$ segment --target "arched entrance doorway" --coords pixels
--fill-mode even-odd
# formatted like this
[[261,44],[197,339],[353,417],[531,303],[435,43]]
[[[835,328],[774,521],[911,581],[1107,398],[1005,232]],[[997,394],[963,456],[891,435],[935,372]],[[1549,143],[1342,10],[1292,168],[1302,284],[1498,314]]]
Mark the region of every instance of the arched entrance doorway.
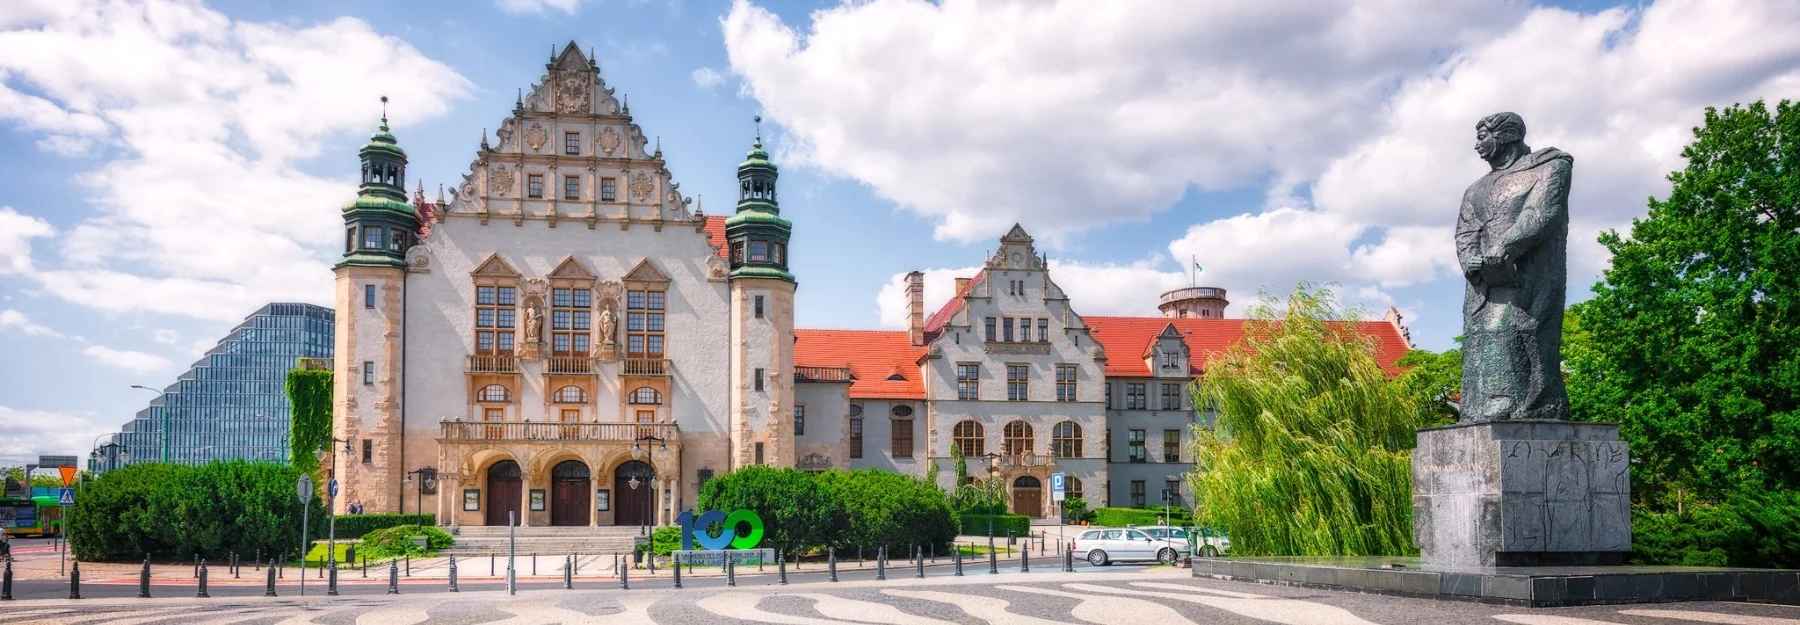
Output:
[[501,460],[489,466],[487,470],[487,479],[486,524],[493,526],[506,526],[509,522],[509,512],[514,523],[522,522],[521,506],[522,494],[522,474],[519,466],[514,460]]
[[552,467],[551,526],[585,526],[589,524],[591,505],[590,471],[586,464],[576,460],[566,460]]
[[1020,476],[1013,482],[1012,503],[1013,511],[1018,514],[1034,518],[1039,518],[1043,516],[1041,482],[1034,476]]
[[614,492],[615,513],[614,518],[615,525],[647,525],[655,522],[652,512],[656,473],[649,464],[634,460],[620,465],[615,471]]

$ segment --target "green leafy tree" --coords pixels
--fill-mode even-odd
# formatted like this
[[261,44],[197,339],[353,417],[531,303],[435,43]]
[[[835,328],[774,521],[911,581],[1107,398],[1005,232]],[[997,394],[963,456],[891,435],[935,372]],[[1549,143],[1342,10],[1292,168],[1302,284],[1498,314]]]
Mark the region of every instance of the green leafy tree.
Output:
[[740,509],[754,510],[764,521],[763,545],[790,553],[809,546],[826,544],[830,539],[829,532],[845,523],[844,505],[810,474],[791,468],[748,466],[708,480],[698,496],[699,509],[729,512]]
[[1633,221],[1629,236],[1607,231],[1600,238],[1613,257],[1592,298],[1573,307],[1587,340],[1566,361],[1573,413],[1580,419],[1618,422],[1634,457],[1634,493],[1643,501],[1666,501],[1688,490],[1707,500],[1720,500],[1732,494],[1800,489],[1800,110],[1800,106],[1784,100],[1772,110],[1760,102],[1706,112],[1704,124],[1694,129],[1694,139],[1682,152],[1687,167],[1670,175],[1671,192],[1665,200],[1650,199],[1648,216]]
[[924,481],[934,487],[938,487],[939,473],[940,469],[937,460],[929,457],[928,453],[927,466]]
[[1456,422],[1457,414],[1454,403],[1459,401],[1462,372],[1462,350],[1458,347],[1440,353],[1426,350],[1410,350],[1395,363],[1407,369],[1393,380],[1427,413],[1426,425],[1446,425]]
[[952,490],[959,489],[968,483],[968,471],[965,457],[958,443],[952,443],[950,450],[950,454],[953,459],[953,479]]
[[296,368],[286,373],[285,390],[290,408],[290,464],[303,472],[313,475],[316,484],[323,482],[316,451],[329,444],[332,436],[332,406],[333,380],[332,371],[324,369]]
[[957,534],[957,516],[942,491],[934,485],[907,475],[870,469],[851,471],[828,471],[817,476],[824,489],[843,506],[844,522],[833,532],[827,532],[829,544],[842,548],[859,547],[870,549],[885,546],[894,554],[935,544],[940,552]]
[[[247,559],[259,551],[264,555],[301,552],[302,509],[294,489],[301,472],[296,468],[278,463],[237,460],[194,467],[159,463],[139,463],[105,473],[84,486],[67,523],[71,548],[78,559],[92,561],[137,561],[148,555],[156,559],[186,559],[196,555],[217,561],[235,553]],[[316,497],[311,501],[309,536],[316,539],[325,537],[324,502]]]
[[1243,340],[1216,360],[1195,392],[1194,406],[1216,405],[1216,426],[1198,431],[1196,471],[1191,475],[1201,523],[1230,531],[1234,552],[1246,555],[1402,555],[1416,552],[1411,535],[1410,451],[1425,414],[1400,385],[1390,383],[1376,360],[1372,341],[1355,333],[1353,325],[1333,323],[1355,318],[1338,312],[1331,291],[1301,284],[1283,306],[1265,294],[1250,310]]

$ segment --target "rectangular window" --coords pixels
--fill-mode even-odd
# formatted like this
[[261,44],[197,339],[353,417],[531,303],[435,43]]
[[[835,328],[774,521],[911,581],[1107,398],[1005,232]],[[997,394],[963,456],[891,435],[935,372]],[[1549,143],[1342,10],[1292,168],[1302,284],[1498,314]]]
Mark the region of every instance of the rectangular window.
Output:
[[1029,365],[1007,365],[1008,395],[1008,401],[1024,401],[1028,399]]
[[1103,383],[1103,391],[1105,398],[1105,407],[1112,410],[1115,406],[1114,397],[1114,385],[1109,383]]
[[346,234],[346,245],[345,252],[349,253],[353,251],[355,247],[356,228],[352,227],[347,229]]
[[735,241],[730,244],[730,259],[733,266],[742,265],[745,261],[745,243],[742,241]]
[[378,250],[382,248],[382,228],[376,227],[364,227],[362,248]]
[[988,342],[994,342],[996,339],[996,328],[997,320],[993,317],[989,317],[985,319],[985,340]]
[[365,308],[369,308],[371,309],[375,307],[376,286],[372,284],[366,284],[364,290],[364,300]]
[[1165,429],[1163,432],[1163,448],[1164,462],[1175,463],[1180,461],[1180,445],[1181,431],[1178,429]]
[[580,180],[579,176],[564,176],[564,200],[580,200]]
[[1130,498],[1131,506],[1136,507],[1141,507],[1146,505],[1146,482],[1143,480],[1132,480],[1130,483]]
[[1168,383],[1165,383],[1161,385],[1161,396],[1160,409],[1165,410],[1181,410],[1181,385]]
[[1077,382],[1076,378],[1078,370],[1076,365],[1057,365],[1056,374],[1057,402],[1072,402],[1076,401]]
[[362,463],[367,464],[372,463],[372,439],[362,439]]
[[768,245],[766,241],[753,240],[749,242],[749,262],[768,262]]
[[863,429],[864,423],[862,418],[851,418],[849,421],[849,457],[854,459],[863,457]]
[[1167,369],[1181,369],[1181,355],[1178,353],[1165,353],[1163,367]]
[[1038,342],[1048,342],[1048,338],[1049,320],[1040,318],[1038,321],[1038,334],[1037,338]]
[[764,443],[758,441],[755,445],[755,463],[759,465],[764,464]]
[[514,333],[509,330],[515,327],[516,311],[514,307],[516,300],[516,288],[508,286],[476,286],[475,326],[479,329],[492,328],[502,331],[476,331],[476,349],[478,354],[489,355],[512,355]]
[[896,458],[914,458],[914,438],[913,434],[914,428],[914,419],[895,419],[891,422],[891,433],[892,455]]
[[762,368],[757,368],[754,370],[753,383],[753,390],[757,392],[762,392],[764,389],[764,378],[765,370]]
[[626,323],[627,337],[627,356],[635,358],[662,358],[664,353],[664,334],[665,293],[661,291],[628,291]]
[[611,202],[616,201],[616,195],[617,183],[615,178],[601,178],[600,195],[600,200],[606,202]]
[[543,176],[539,174],[528,175],[527,186],[528,199],[541,199],[543,196]]
[[1014,329],[1013,318],[1005,317],[1001,319],[1002,334],[1004,342],[1014,342]]
[[564,132],[565,142],[565,155],[579,155],[581,152],[580,143],[580,134],[577,132]]
[[1125,410],[1147,410],[1146,383],[1126,383],[1126,397]]
[[979,392],[980,368],[978,364],[959,364],[957,370],[958,400],[979,400]]
[[759,319],[764,317],[764,297],[759,295],[754,297],[753,301],[754,313],[754,317]]
[[1133,463],[1142,463],[1147,462],[1147,456],[1145,444],[1145,435],[1146,431],[1143,429],[1130,429],[1128,432],[1128,462]]
[[403,249],[406,239],[406,231],[401,229],[390,229],[390,236],[388,242],[388,250],[398,252],[404,251]]
[[368,385],[372,385],[374,382],[375,369],[372,361],[363,361],[362,366],[363,384]]
[[591,301],[591,289],[553,288],[551,302],[552,356],[585,358],[588,353],[591,312],[588,308]]
[[794,408],[794,434],[797,436],[803,436],[805,432],[805,410],[804,405],[796,405]]

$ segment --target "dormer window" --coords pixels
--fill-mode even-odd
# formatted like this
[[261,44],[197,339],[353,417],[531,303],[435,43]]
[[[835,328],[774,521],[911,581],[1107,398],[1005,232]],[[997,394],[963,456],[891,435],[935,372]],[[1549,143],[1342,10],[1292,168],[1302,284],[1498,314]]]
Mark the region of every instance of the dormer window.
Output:
[[778,265],[784,264],[785,250],[785,245],[778,242],[773,244],[771,258],[771,262]]
[[733,265],[741,265],[745,260],[745,244],[743,241],[731,242],[731,261]]
[[361,247],[364,249],[378,250],[382,248],[382,228],[370,226],[363,228],[363,242]]
[[749,242],[749,262],[757,263],[768,262],[768,244],[766,241],[754,240]]

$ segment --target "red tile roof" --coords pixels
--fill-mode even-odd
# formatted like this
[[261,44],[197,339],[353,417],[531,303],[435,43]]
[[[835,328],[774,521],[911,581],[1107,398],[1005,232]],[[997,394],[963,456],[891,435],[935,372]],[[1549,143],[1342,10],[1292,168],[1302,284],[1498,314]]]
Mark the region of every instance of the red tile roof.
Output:
[[943,327],[955,314],[961,310],[964,302],[964,297],[985,274],[985,269],[978,272],[965,284],[936,312],[927,319],[924,326],[925,339],[928,344],[940,334]]
[[[1142,317],[1110,317],[1090,316],[1084,318],[1092,330],[1092,335],[1106,350],[1108,359],[1104,375],[1111,377],[1147,377],[1151,375],[1144,358],[1157,336],[1171,323],[1181,332],[1189,348],[1192,373],[1199,374],[1210,360],[1219,356],[1242,338],[1247,319],[1231,319]],[[1376,359],[1391,376],[1402,370],[1393,364],[1408,350],[1406,342],[1395,325],[1386,321],[1364,321],[1355,323],[1357,331],[1375,339]]]
[[727,216],[707,216],[705,226],[708,242],[716,247],[719,255],[723,258],[729,259],[728,247],[726,243],[725,223]]
[[[854,399],[923,399],[925,395],[917,360],[925,353],[925,348],[912,346],[907,331],[881,331],[797,329],[794,357],[796,367],[849,367],[854,377],[848,395]],[[902,380],[889,380],[896,373],[906,379]]]

